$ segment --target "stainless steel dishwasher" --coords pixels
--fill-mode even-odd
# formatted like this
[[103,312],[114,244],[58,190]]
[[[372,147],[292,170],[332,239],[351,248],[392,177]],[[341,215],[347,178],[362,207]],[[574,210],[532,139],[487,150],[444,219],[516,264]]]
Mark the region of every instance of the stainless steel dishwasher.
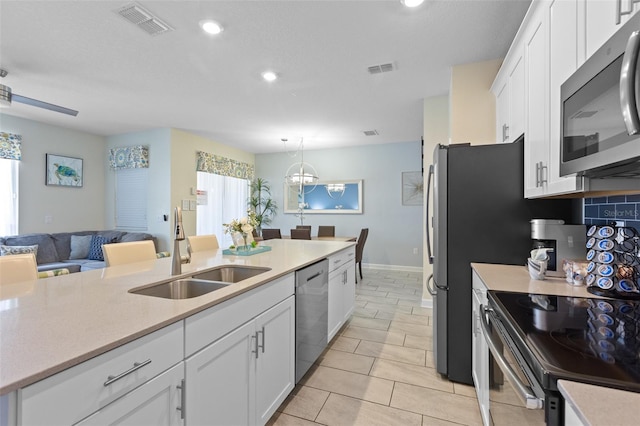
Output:
[[297,384],[323,351],[327,345],[328,325],[328,261],[326,259],[296,271],[296,285],[295,289],[296,313],[296,382]]

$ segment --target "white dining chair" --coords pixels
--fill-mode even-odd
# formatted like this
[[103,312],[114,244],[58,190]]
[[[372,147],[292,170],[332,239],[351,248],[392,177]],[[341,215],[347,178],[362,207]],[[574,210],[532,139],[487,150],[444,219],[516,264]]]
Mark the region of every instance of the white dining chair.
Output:
[[24,281],[34,280],[38,279],[38,275],[36,259],[34,253],[26,253],[28,254],[23,254],[0,256],[0,285]]
[[189,255],[192,253],[197,252],[210,250],[214,250],[219,248],[219,244],[216,235],[213,234],[209,235],[205,235],[191,236],[187,237],[188,243],[187,247]]
[[106,244],[102,245],[105,262],[107,267],[149,260],[153,260],[157,259],[154,242],[151,240],[144,240],[131,242]]

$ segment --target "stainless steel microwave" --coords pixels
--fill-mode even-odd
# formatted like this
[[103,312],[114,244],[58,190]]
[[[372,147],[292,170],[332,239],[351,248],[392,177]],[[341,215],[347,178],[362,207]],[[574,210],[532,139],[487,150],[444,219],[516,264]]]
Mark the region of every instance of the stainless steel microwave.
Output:
[[639,87],[640,82],[638,54],[640,50],[640,12],[628,21],[569,78],[561,87],[562,116],[561,121],[560,174],[563,176],[575,173],[589,177],[640,177],[640,144]]

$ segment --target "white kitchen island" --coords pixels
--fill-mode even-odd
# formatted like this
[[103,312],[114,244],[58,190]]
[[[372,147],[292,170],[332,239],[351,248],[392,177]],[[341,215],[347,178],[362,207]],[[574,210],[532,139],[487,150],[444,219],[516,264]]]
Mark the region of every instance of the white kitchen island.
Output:
[[[189,264],[182,265],[182,274],[171,277],[171,259],[168,258],[3,286],[0,291],[0,392],[2,399],[3,422],[11,423],[22,421],[19,402],[29,388],[65,375],[69,371],[87,366],[98,367],[132,353],[137,361],[129,367],[138,369],[117,384],[121,387],[117,396],[142,393],[141,380],[166,381],[157,387],[162,397],[175,403],[176,424],[189,424],[181,412],[185,398],[180,377],[190,367],[181,367],[183,359],[203,353],[202,345],[185,350],[196,330],[188,325],[196,318],[208,317],[202,324],[216,324],[210,340],[224,341],[240,329],[247,328],[248,345],[257,345],[255,352],[256,365],[270,359],[265,347],[274,351],[273,336],[264,330],[275,320],[277,330],[292,322],[293,302],[293,273],[303,267],[347,249],[353,250],[354,242],[327,242],[295,240],[270,240],[271,251],[251,256],[222,255],[222,250],[194,254]],[[207,294],[189,299],[174,300],[129,293],[131,289],[186,277],[224,265],[268,267],[269,271]],[[111,407],[114,395],[110,395],[103,401],[94,401],[100,407]],[[99,384],[114,376],[126,370],[109,371]],[[148,352],[161,358],[139,368],[148,359]],[[157,378],[151,373],[146,377],[145,369],[163,371]],[[249,418],[264,424],[260,414],[253,413]],[[259,409],[259,401],[251,400],[249,404]],[[273,371],[265,365],[263,375]],[[187,393],[186,399],[197,397]]]

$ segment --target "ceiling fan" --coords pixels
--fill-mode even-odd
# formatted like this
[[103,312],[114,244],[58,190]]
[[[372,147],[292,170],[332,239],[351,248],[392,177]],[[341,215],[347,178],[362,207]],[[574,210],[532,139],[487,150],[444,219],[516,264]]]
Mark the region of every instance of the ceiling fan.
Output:
[[[10,106],[12,102],[17,102],[61,113],[77,117],[78,111],[42,101],[30,98],[13,93],[10,87],[0,84],[0,105],[5,105]],[[0,68],[0,77],[4,77],[9,73],[5,70]]]

